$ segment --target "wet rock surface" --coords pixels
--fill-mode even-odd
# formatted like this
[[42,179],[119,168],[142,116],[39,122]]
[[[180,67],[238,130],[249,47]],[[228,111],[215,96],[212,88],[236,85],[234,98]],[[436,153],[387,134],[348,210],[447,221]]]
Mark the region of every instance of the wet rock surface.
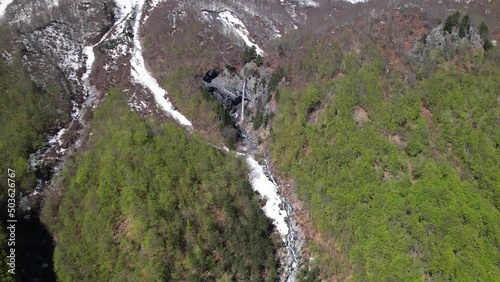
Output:
[[249,63],[239,72],[235,71],[231,66],[224,66],[221,70],[215,69],[209,71],[203,76],[202,86],[217,100],[222,103],[224,109],[228,111],[234,122],[239,123],[242,119],[242,114],[251,122],[255,116],[257,109],[266,111],[266,101],[268,96],[267,87],[261,78],[266,76],[265,72],[257,76],[254,74],[260,72],[255,68],[255,64]]

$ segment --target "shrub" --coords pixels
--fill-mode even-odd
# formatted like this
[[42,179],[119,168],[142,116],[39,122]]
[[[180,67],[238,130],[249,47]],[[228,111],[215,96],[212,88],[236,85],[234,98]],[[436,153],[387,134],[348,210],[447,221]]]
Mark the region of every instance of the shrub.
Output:
[[467,15],[465,15],[460,23],[459,28],[459,37],[462,38],[469,34],[470,30],[470,24],[471,26],[470,17]]
[[258,55],[256,51],[256,50],[255,46],[250,47],[252,48],[246,47],[243,53],[242,60],[244,64],[248,63],[257,59]]
[[459,22],[460,12],[456,11],[455,13],[447,17],[444,24],[443,29],[443,34],[452,32],[453,27],[457,26]]

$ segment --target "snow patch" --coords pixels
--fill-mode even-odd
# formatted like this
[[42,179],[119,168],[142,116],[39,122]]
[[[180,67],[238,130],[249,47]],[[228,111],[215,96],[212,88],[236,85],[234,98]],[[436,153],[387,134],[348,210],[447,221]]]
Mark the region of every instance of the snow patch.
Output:
[[280,38],[282,37],[281,33],[276,26],[274,22],[273,21],[271,27],[274,33],[273,32],[273,37],[276,38]]
[[1,53],[2,56],[9,64],[12,63],[13,55],[5,50]]
[[59,6],[60,0],[41,0],[33,1],[35,0],[24,1],[0,0],[0,19],[2,18],[2,14],[9,4],[12,4],[13,13],[9,15],[10,19],[9,24],[13,24],[23,22],[27,24],[31,24],[31,21],[40,17],[46,18],[48,12],[54,9]]
[[316,2],[312,0],[304,0],[306,1],[302,1],[302,4],[307,7],[311,7],[315,8],[319,7],[319,3]]
[[85,66],[86,70],[82,77],[81,76],[82,81],[86,81],[89,77],[90,73],[91,73],[93,64],[95,60],[95,55],[93,49],[95,45],[91,45],[93,46],[87,46],[83,48],[83,53],[86,58],[85,61]]
[[0,0],[0,19],[2,18],[5,13],[5,11],[7,8],[14,0]]
[[202,14],[202,19],[208,22],[209,21],[213,20],[212,19],[211,15],[207,11],[203,11]]
[[71,116],[73,120],[77,119],[79,117],[80,113],[80,109],[78,103],[77,103],[73,100],[71,100],[72,106]]
[[48,143],[51,147],[58,146],[61,150],[63,153],[66,149],[61,148],[62,144],[63,144],[61,139],[64,134],[67,130],[66,128],[63,128],[59,130],[58,133],[49,139]]
[[117,9],[116,14],[115,14],[118,19],[122,19],[124,18],[133,11],[134,6],[138,4],[138,1],[136,0],[115,0],[116,7]]
[[233,33],[243,40],[248,47],[255,47],[257,54],[264,56],[264,51],[255,43],[254,43],[249,34],[248,30],[244,24],[233,12],[226,10],[218,13],[219,19],[224,25],[227,29],[229,31]]
[[57,60],[56,62],[58,66],[70,81],[76,85],[80,84],[77,73],[81,66],[81,59],[80,55],[82,50],[79,42],[76,41],[68,36],[69,32],[61,31],[68,27],[55,23],[49,25],[44,29],[34,31],[31,36],[32,40],[45,47],[44,49],[49,51],[56,55]]
[[295,6],[296,4],[300,4],[298,5],[302,6],[316,8],[320,6],[316,1],[310,0],[302,0],[296,1],[298,0],[290,1],[288,2],[290,3],[286,3],[285,0],[280,0],[280,4],[282,5],[286,5],[287,4],[293,6]]
[[142,23],[144,25],[146,23],[150,16],[151,12],[155,9],[157,5],[165,1],[163,0],[151,0],[147,3],[149,4],[149,8],[147,12],[143,18]]
[[154,9],[158,4],[167,1],[165,0],[151,0],[149,1],[150,11]]
[[136,6],[136,15],[133,30],[134,28],[134,47],[130,61],[131,65],[131,73],[135,82],[140,84],[151,91],[153,94],[157,103],[174,119],[181,125],[188,129],[190,132],[193,128],[191,122],[178,111],[175,108],[169,100],[167,96],[167,91],[160,87],[160,86],[154,77],[150,74],[146,68],[143,56],[142,55],[142,49],[139,34],[143,6],[143,2],[139,1]]
[[247,156],[246,160],[250,168],[249,179],[252,185],[254,191],[258,192],[266,201],[266,203],[263,210],[267,217],[272,219],[274,224],[281,235],[284,241],[289,232],[289,229],[285,219],[288,217],[288,213],[283,207],[283,202],[281,197],[278,193],[278,188],[266,175],[262,166],[251,156]]

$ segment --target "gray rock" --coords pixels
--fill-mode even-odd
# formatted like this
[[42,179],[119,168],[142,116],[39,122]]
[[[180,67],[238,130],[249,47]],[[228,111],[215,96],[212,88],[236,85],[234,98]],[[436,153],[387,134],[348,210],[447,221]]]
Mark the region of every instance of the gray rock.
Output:
[[254,63],[250,63],[239,73],[235,72],[231,66],[225,66],[222,70],[214,69],[207,72],[203,78],[203,85],[205,89],[211,93],[214,98],[222,103],[224,107],[230,114],[234,121],[241,120],[242,105],[243,97],[243,90],[245,93],[245,116],[251,120],[257,110],[265,111],[265,103],[259,100],[267,95],[267,90],[260,77],[255,77],[255,71],[251,74],[244,73],[250,73],[249,69],[257,70],[251,65]]

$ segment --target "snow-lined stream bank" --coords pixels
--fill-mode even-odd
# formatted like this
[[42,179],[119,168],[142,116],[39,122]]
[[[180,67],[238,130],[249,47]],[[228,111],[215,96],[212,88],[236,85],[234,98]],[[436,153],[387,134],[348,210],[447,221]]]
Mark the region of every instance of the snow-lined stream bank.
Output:
[[282,274],[281,280],[291,282],[295,281],[297,272],[298,260],[297,255],[301,248],[302,244],[298,236],[299,232],[298,228],[293,219],[293,208],[289,201],[279,194],[279,186],[275,181],[267,165],[266,161],[264,165],[259,164],[252,155],[246,155],[246,160],[250,170],[249,179],[254,190],[260,194],[262,198],[266,199],[266,203],[263,210],[267,217],[272,219],[274,224],[281,235],[286,247],[287,255],[284,272]]

